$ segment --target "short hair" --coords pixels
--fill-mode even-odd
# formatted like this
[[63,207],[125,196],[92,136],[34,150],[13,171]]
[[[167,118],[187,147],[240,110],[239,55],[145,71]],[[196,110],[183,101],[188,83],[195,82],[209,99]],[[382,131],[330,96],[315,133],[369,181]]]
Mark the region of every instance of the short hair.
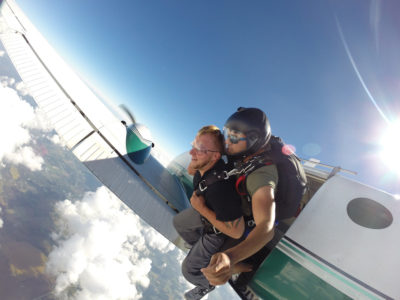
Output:
[[205,126],[200,129],[197,134],[199,136],[205,134],[209,134],[213,136],[214,138],[214,143],[221,155],[223,155],[225,147],[224,146],[224,137],[222,133],[218,127],[214,125],[207,125],[209,126]]

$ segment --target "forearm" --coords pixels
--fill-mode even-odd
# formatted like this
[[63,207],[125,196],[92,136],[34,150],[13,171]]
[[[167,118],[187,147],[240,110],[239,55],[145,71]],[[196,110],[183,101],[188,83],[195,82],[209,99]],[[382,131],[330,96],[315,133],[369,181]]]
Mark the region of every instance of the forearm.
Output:
[[229,257],[232,263],[235,264],[249,257],[257,252],[264,246],[272,239],[274,235],[274,231],[273,227],[271,228],[266,224],[259,224],[250,232],[246,239],[236,246],[225,251],[225,252]]
[[237,239],[241,237],[244,231],[244,221],[242,217],[235,220],[231,222],[224,222],[217,220],[215,212],[210,209],[206,207],[205,207],[199,213],[209,221],[213,226],[226,235],[232,238]]

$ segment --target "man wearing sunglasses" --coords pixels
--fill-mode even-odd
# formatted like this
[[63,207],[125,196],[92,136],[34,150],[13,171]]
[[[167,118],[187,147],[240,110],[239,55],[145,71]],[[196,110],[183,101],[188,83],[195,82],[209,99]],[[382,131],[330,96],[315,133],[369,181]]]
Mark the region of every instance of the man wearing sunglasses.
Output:
[[243,210],[244,216],[252,215],[253,226],[245,239],[233,247],[223,252],[219,252],[213,255],[208,267],[202,269],[202,272],[212,285],[218,285],[223,284],[228,281],[241,261],[252,256],[270,242],[274,236],[274,228],[276,217],[276,208],[282,208],[280,203],[275,204],[275,193],[278,183],[278,171],[277,166],[273,163],[255,166],[252,162],[261,157],[271,149],[271,131],[269,122],[264,112],[256,108],[240,108],[226,121],[224,129],[225,141],[227,154],[230,160],[234,161],[239,174],[246,174],[245,181],[246,194],[244,195],[248,201],[247,211]]
[[191,246],[190,251],[182,264],[182,272],[184,277],[197,287],[185,293],[185,299],[200,299],[214,288],[199,270],[207,266],[212,255],[220,251],[228,237],[236,240],[243,236],[244,230],[244,221],[242,216],[240,196],[235,192],[235,178],[217,178],[215,174],[222,174],[227,168],[221,156],[224,151],[224,142],[222,132],[215,126],[204,126],[198,133],[192,143],[192,148],[190,152],[191,160],[189,167],[189,172],[193,171],[194,175],[193,183],[195,191],[190,199],[192,206],[176,215],[174,219],[174,226],[185,242]]

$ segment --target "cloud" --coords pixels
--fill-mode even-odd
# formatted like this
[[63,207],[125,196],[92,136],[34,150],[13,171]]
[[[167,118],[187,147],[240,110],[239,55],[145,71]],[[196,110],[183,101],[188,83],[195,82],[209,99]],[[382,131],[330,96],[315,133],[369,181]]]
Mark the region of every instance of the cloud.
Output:
[[5,51],[1,50],[0,51],[0,57],[3,57],[5,55]]
[[18,91],[18,92],[20,96],[24,96],[29,95],[29,92],[24,82],[22,81],[16,81],[15,78],[7,76],[0,76],[0,82],[3,87],[8,87],[13,88]]
[[15,83],[15,79],[11,77],[5,76],[0,76],[0,82],[3,87],[6,87],[11,86]]
[[65,148],[66,144],[64,140],[60,138],[58,134],[54,134],[53,136],[49,136],[48,139],[55,144],[60,146]]
[[15,88],[19,93],[20,95],[25,96],[29,94],[29,92],[23,81],[19,81],[21,82],[16,82],[15,84]]
[[[20,98],[15,90],[8,87],[0,86],[0,128],[3,128],[0,132],[0,163],[7,163],[20,164],[24,165],[33,171],[41,170],[43,162],[43,158],[37,155],[29,145],[33,141],[29,130],[36,129],[46,131],[50,131],[51,127],[45,120],[42,114],[38,109],[34,109],[29,103]],[[9,78],[8,83],[13,82]]]
[[[67,200],[57,203],[55,209],[59,219],[53,238],[57,245],[50,253],[47,268],[50,274],[56,276],[55,294],[59,297],[67,298],[68,293],[72,299],[138,299],[142,296],[137,286],[148,288],[150,281],[148,275],[151,269],[151,261],[148,257],[151,248],[160,250],[165,253],[176,248],[163,237],[141,221],[139,217],[128,208],[105,187],[101,187],[95,192],[87,192],[81,200],[73,202]],[[71,296],[71,289],[75,290]]]

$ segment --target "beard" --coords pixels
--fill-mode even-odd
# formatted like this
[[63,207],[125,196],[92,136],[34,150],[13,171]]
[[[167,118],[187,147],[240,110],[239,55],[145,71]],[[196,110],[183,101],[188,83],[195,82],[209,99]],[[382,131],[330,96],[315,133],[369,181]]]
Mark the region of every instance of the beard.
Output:
[[198,170],[202,169],[203,168],[209,163],[208,161],[200,162],[191,160],[190,165],[192,169],[197,171]]

